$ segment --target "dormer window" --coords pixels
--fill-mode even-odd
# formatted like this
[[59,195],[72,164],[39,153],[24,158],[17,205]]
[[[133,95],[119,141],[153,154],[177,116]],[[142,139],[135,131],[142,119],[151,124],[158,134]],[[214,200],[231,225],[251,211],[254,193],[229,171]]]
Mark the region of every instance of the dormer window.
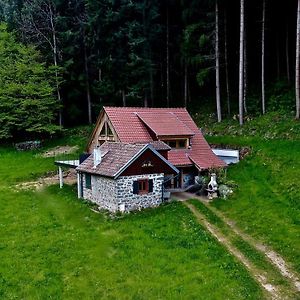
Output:
[[163,142],[164,142],[172,148],[175,149],[184,149],[188,148],[189,144],[189,139],[174,139],[170,140],[163,140]]

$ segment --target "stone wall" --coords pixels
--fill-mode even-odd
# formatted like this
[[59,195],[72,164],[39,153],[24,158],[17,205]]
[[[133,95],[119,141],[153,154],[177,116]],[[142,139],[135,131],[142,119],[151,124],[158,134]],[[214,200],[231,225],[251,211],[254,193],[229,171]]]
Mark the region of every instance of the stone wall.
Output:
[[97,204],[100,208],[109,210],[114,212],[118,210],[118,204],[116,195],[118,194],[116,189],[117,183],[114,179],[106,177],[102,177],[94,175],[91,175],[91,189],[86,188],[85,178],[85,174],[82,175],[83,185],[83,198],[91,201]]
[[[159,174],[154,174],[131,176],[122,176],[115,180],[110,178],[92,175],[91,178],[91,189],[87,189],[85,183],[85,174],[82,174],[83,186],[83,198],[91,201],[97,204],[100,208],[115,212],[119,210],[123,206],[126,212],[134,210],[138,210],[149,207],[155,207],[162,203],[162,189],[164,177],[163,173]],[[153,179],[153,190],[151,193],[143,194],[133,194],[133,182],[140,179]]]
[[[125,204],[125,211],[139,210],[144,208],[157,206],[162,203],[162,189],[164,178],[164,174],[162,173],[160,174],[155,174],[132,176],[125,176],[117,178],[117,196],[118,204]],[[133,194],[133,182],[140,179],[153,179],[153,192],[145,194],[139,195],[141,194]]]

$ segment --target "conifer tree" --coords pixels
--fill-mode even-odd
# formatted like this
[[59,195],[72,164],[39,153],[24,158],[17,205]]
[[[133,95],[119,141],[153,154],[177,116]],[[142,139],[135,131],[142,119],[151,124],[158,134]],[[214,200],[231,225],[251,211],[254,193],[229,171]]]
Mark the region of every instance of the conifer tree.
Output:
[[29,136],[34,136],[42,134],[52,134],[60,128],[54,124],[55,118],[59,108],[59,104],[54,96],[55,72],[46,67],[45,64],[40,62],[41,57],[38,51],[32,46],[26,46],[18,43],[12,34],[7,32],[6,24],[0,25],[0,127],[0,139],[14,137],[22,134]]

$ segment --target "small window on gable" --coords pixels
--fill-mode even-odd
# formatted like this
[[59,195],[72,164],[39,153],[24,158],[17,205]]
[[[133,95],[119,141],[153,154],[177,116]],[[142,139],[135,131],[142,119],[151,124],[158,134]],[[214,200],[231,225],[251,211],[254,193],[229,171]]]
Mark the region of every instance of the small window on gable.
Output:
[[106,136],[105,128],[105,124],[104,123],[100,133],[100,136]]
[[153,179],[142,179],[133,182],[133,194],[140,194],[140,195],[149,193],[153,192]]
[[91,181],[91,174],[89,174],[85,173],[85,186],[87,189],[91,189],[92,188]]
[[111,137],[112,136],[113,136],[112,130],[111,129],[109,125],[107,127],[107,135]]

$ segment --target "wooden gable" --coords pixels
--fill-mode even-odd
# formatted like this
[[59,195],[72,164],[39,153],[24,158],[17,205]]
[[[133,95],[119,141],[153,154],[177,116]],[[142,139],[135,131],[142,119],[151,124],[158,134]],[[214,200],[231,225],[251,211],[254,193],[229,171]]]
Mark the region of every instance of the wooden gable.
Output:
[[99,116],[95,127],[90,138],[90,140],[86,149],[88,153],[92,153],[93,149],[97,146],[102,144],[107,141],[114,142],[119,142],[119,139],[117,134],[105,111],[103,110],[102,110]]
[[157,173],[172,174],[176,174],[176,172],[172,169],[168,163],[164,161],[150,149],[148,149],[143,153],[118,176],[130,176],[135,175],[152,174]]

